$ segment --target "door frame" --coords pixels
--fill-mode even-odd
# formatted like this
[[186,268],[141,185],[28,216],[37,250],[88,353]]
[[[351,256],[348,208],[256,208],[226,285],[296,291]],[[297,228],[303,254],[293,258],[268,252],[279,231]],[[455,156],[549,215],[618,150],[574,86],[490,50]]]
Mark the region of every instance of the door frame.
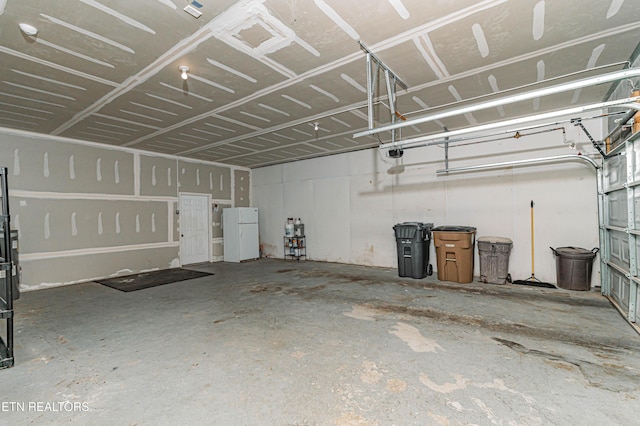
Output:
[[[178,212],[181,212],[183,207],[182,202],[183,196],[198,197],[205,197],[207,200],[207,224],[208,222],[207,231],[207,262],[212,262],[212,213],[211,208],[212,202],[212,198],[211,194],[196,193],[190,192],[178,192]],[[182,254],[183,250],[182,243],[182,232],[181,234],[182,219],[178,213],[179,228],[178,226],[179,250],[180,253],[179,258],[180,266],[184,265]]]

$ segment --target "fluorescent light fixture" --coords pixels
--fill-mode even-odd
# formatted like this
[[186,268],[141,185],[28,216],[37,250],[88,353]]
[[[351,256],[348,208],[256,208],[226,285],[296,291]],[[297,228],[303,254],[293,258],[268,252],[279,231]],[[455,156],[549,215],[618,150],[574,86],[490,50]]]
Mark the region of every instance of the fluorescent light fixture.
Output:
[[464,107],[424,116],[418,118],[359,132],[353,135],[354,138],[371,135],[404,127],[428,122],[453,116],[461,115],[484,109],[492,108],[554,94],[569,91],[600,84],[640,76],[640,68],[634,68],[610,73],[595,77],[586,78],[567,83],[564,83],[520,94],[498,99],[474,104]]
[[427,135],[402,141],[387,143],[379,146],[380,149],[398,148],[403,146],[403,148],[417,146],[426,142],[440,139],[449,138],[460,135],[485,131],[508,126],[513,126],[538,121],[542,121],[562,116],[577,114],[587,111],[611,107],[634,102],[640,99],[640,96],[611,101],[604,102],[577,107],[546,113],[487,124],[456,130]]

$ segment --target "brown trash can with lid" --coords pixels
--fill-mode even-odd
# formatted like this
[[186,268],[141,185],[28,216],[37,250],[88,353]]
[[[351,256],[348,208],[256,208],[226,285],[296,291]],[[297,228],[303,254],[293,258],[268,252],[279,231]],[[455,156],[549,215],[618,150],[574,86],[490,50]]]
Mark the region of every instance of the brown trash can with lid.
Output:
[[591,250],[570,246],[568,247],[560,247],[556,249],[551,248],[556,258],[557,286],[563,289],[571,290],[586,291],[591,289],[591,278],[593,262],[599,249],[595,248]]
[[436,252],[438,280],[445,281],[451,281],[461,283],[470,283],[473,281],[474,261],[474,252],[476,228],[468,226],[440,226],[432,229],[432,234]]

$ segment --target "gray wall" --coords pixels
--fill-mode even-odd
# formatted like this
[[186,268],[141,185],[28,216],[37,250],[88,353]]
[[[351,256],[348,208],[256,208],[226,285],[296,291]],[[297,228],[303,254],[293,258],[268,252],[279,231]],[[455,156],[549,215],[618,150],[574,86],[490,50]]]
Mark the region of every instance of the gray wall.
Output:
[[[179,239],[178,196],[181,192],[211,195],[211,261],[223,260],[221,213],[224,207],[250,205],[250,171],[223,165],[69,140],[0,128],[0,166],[8,166],[12,228],[18,229],[23,291],[155,269],[180,266]],[[234,188],[234,176],[240,184],[241,188]]]
[[[445,167],[443,146],[432,146],[406,150],[403,158],[396,160],[387,157],[385,152],[372,149],[255,169],[252,173],[254,206],[260,209],[260,240],[266,256],[283,258],[284,225],[287,217],[301,218],[305,225],[307,259],[395,268],[397,264],[396,242],[392,227],[397,223],[412,221],[432,223],[436,225],[465,225],[477,227],[477,236],[501,236],[513,239],[510,268],[513,279],[525,279],[531,276],[531,239],[530,200],[535,201],[535,276],[547,282],[556,282],[555,260],[549,247],[576,246],[591,249],[598,246],[598,226],[596,176],[593,167],[575,161],[518,168],[507,168],[437,176],[436,171]],[[523,137],[502,139],[484,143],[452,145],[449,151],[449,164],[451,168],[570,154],[594,155],[594,150],[586,136],[575,126],[566,124],[566,140],[560,130]],[[603,122],[589,121],[584,123],[596,138],[601,137]],[[430,263],[437,269],[435,249],[430,242]],[[599,266],[595,262],[593,285],[599,284]],[[475,254],[475,276],[479,275],[477,248]],[[576,141],[576,149],[570,149],[570,141]]]

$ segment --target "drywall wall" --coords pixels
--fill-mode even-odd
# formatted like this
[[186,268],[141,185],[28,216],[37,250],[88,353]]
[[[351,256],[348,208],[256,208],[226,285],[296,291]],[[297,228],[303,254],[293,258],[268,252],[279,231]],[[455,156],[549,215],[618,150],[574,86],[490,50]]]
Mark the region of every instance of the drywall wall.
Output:
[[228,166],[217,166],[190,161],[180,160],[178,163],[179,187],[180,192],[211,194],[212,199],[225,200],[232,199],[231,170]]
[[171,158],[148,156],[150,155],[141,155],[139,160],[141,173],[140,174],[140,196],[175,197],[177,184],[176,160]]
[[249,171],[241,170],[234,170],[234,205],[237,207],[250,207],[250,175]]
[[[429,222],[437,225],[465,225],[477,227],[477,236],[504,236],[514,241],[510,262],[510,271],[514,279],[525,279],[531,276],[531,237],[530,202],[534,200],[535,276],[549,282],[556,282],[555,260],[549,247],[576,246],[590,249],[598,246],[598,230],[596,173],[592,166],[579,162],[570,162],[437,176],[436,171],[444,168],[444,149],[441,145],[407,150],[401,160],[390,159],[382,152],[374,149],[256,169],[252,173],[254,206],[260,209],[260,235],[266,256],[283,257],[284,224],[287,217],[302,217],[307,235],[307,254],[310,259],[397,268],[396,243],[392,225],[407,221]],[[573,125],[567,124],[565,137],[561,129],[529,136],[479,144],[459,144],[449,150],[450,167],[484,164],[521,159],[594,152],[587,137]],[[584,122],[596,137],[602,136],[602,119]],[[430,244],[430,262],[436,267],[435,248]],[[593,284],[599,284],[598,266],[595,262]],[[478,256],[475,252],[475,276],[479,275]],[[576,142],[576,149],[570,149],[570,142]]]
[[[115,248],[111,251],[96,252],[79,255],[75,253],[59,253],[54,257],[50,256],[32,257],[28,260],[21,259],[22,271],[22,277],[21,290],[34,290],[88,281],[116,275],[125,275],[138,272],[167,268],[175,265],[176,249],[168,245],[157,247],[121,247]],[[114,270],[118,265],[121,269]]]
[[134,152],[101,149],[93,146],[63,143],[40,139],[2,133],[1,145],[3,164],[11,170],[11,186],[23,190],[40,192],[95,193],[113,195],[134,195]]
[[37,247],[40,252],[63,252],[71,250],[81,250],[88,247],[101,248],[167,242],[168,218],[167,203],[158,201],[120,200],[102,200],[75,198],[49,198],[42,194],[39,199],[22,196],[11,197],[11,211],[15,228],[21,230],[19,237],[22,253],[29,247]]
[[[8,167],[12,227],[18,229],[22,279],[21,290],[29,290],[73,283],[105,277],[180,266],[180,224],[178,210],[179,193],[211,194],[211,224],[210,261],[223,260],[222,232],[220,215],[224,207],[232,206],[235,198],[249,206],[251,172],[246,169],[94,144],[0,128],[0,165]],[[236,196],[232,178],[239,175],[242,187]]]

